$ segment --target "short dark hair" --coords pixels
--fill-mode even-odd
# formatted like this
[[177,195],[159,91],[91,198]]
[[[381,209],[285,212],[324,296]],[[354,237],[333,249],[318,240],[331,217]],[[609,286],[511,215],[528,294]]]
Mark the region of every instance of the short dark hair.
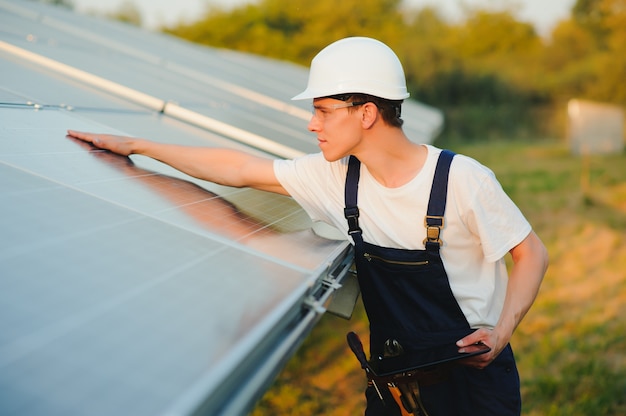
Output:
[[370,102],[376,105],[380,112],[384,121],[388,124],[394,127],[401,127],[404,121],[401,118],[401,107],[404,100],[389,100],[367,94],[357,93],[347,93],[349,94],[344,94],[329,96],[328,98],[336,99],[347,102],[353,102],[366,103]]

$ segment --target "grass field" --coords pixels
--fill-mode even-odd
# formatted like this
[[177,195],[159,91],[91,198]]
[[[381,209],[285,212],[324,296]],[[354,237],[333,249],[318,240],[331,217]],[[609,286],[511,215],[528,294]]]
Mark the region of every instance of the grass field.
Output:
[[[581,415],[626,415],[626,154],[583,157],[572,155],[563,142],[486,143],[449,147],[455,151],[473,157],[493,169],[505,190],[520,207],[548,248],[551,264],[536,302],[512,339],[522,380],[523,414],[528,416]],[[357,415],[363,413],[365,380],[360,367],[345,343],[345,334],[352,329],[366,337],[368,327],[360,303],[351,321],[346,321],[327,314],[305,342],[255,409],[252,415]]]

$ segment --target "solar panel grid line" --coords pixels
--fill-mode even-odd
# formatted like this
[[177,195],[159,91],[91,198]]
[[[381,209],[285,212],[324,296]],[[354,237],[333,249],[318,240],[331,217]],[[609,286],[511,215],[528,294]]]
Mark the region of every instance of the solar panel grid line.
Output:
[[208,253],[203,256],[197,258],[190,263],[182,264],[175,270],[170,270],[160,276],[154,277],[149,281],[140,286],[136,287],[117,296],[109,298],[105,302],[95,305],[87,310],[83,310],[78,314],[74,314],[62,320],[55,322],[54,325],[48,326],[37,332],[30,333],[27,337],[15,340],[11,343],[0,346],[0,370],[12,362],[31,353],[35,350],[41,348],[53,340],[62,336],[70,332],[76,328],[84,325],[96,317],[116,308],[122,303],[130,301],[143,293],[150,288],[161,283],[166,280],[174,278],[178,276],[182,270],[193,266],[204,261],[215,253]]

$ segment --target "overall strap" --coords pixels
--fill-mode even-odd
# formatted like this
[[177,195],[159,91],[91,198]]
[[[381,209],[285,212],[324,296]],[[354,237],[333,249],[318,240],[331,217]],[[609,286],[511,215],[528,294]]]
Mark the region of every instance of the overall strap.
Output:
[[[442,150],[436,166],[427,212],[425,219],[425,225],[427,229],[427,236],[424,243],[428,251],[434,251],[438,252],[441,245],[440,232],[444,225],[444,215],[446,204],[449,170],[452,160],[455,155],[452,151],[446,150]],[[359,214],[359,210],[357,205],[358,191],[358,184],[360,176],[360,162],[355,156],[350,156],[349,161],[345,187],[345,202],[344,215],[348,223],[348,233],[353,238],[355,245],[359,245],[363,242],[361,229],[358,222]]]
[[354,156],[350,156],[349,161],[345,187],[345,202],[344,215],[348,222],[349,229],[348,230],[349,235],[353,238],[355,245],[359,245],[363,242],[362,235],[362,231],[359,225],[358,219],[359,215],[359,210],[357,205],[358,191],[358,186],[360,175],[360,161]]
[[442,243],[440,236],[440,232],[444,225],[444,218],[447,196],[449,169],[455,153],[449,150],[442,150],[438,159],[433,180],[427,212],[425,219],[425,226],[427,230],[427,235],[424,244],[427,250],[433,252],[438,252]]

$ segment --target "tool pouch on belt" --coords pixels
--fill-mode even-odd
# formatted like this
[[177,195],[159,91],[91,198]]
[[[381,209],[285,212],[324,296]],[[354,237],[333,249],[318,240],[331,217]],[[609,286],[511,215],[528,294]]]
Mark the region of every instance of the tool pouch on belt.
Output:
[[489,352],[490,348],[483,344],[477,344],[463,348],[463,352],[459,352],[459,348],[452,344],[448,344],[438,347],[405,353],[402,346],[398,343],[390,342],[386,347],[385,352],[388,356],[369,361],[367,359],[360,339],[356,333],[351,332],[347,334],[348,344],[366,373],[368,380],[375,388],[380,399],[384,402],[383,395],[381,389],[388,389],[394,399],[403,410],[403,415],[408,414],[419,416],[429,416],[422,403],[420,391],[421,387],[445,381],[450,367],[457,360]]
[[453,343],[407,353],[398,350],[403,347],[395,345],[397,355],[367,360],[359,336],[351,331],[347,336],[348,344],[360,363],[362,368],[366,371],[368,378],[383,382],[390,383],[416,381],[423,385],[433,384],[444,380],[450,366],[455,364],[458,360],[486,353],[490,351],[489,347],[481,343],[463,347],[462,351]]

